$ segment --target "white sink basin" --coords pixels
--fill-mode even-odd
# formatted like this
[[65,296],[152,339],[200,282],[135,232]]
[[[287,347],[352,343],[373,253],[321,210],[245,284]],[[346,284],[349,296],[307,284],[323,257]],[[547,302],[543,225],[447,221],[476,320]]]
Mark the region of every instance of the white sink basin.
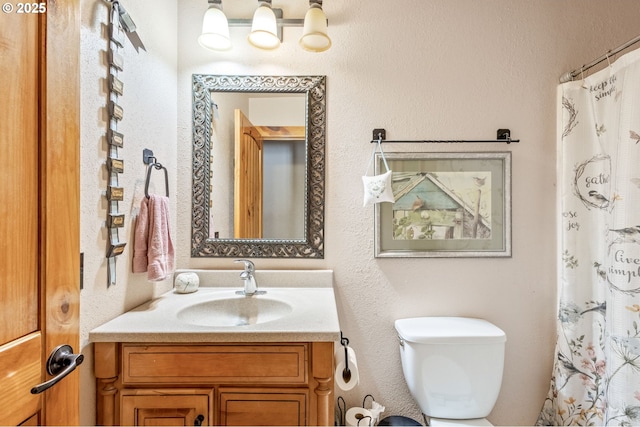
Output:
[[177,314],[178,320],[189,324],[204,326],[222,327],[229,326],[240,326],[261,324],[282,318],[292,312],[292,306],[285,302],[259,295],[254,296],[240,296],[233,298],[216,299],[195,304],[181,309]]
[[329,270],[260,270],[255,273],[260,289],[267,293],[250,297],[235,294],[242,288],[238,270],[192,270],[200,276],[200,287],[195,293],[181,294],[169,291],[154,299],[126,312],[90,331],[90,341],[95,342],[129,342],[170,343],[187,342],[191,343],[222,342],[290,342],[335,341],[341,337],[333,284],[333,273]]

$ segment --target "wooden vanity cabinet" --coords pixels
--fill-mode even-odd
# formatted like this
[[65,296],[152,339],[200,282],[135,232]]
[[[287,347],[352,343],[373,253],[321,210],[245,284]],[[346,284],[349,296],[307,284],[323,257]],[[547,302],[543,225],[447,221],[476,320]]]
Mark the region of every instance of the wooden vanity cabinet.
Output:
[[275,425],[283,426],[332,425],[334,412],[333,379],[333,342],[253,343],[204,343],[200,344],[156,343],[108,343],[96,342],[94,346],[97,387],[97,424],[102,425]]

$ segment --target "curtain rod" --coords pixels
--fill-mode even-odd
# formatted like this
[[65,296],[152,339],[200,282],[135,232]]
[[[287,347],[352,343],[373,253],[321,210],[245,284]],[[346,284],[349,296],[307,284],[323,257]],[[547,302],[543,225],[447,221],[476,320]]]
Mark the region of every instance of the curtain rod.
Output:
[[372,133],[373,134],[371,143],[448,143],[504,143],[508,144],[521,142],[519,140],[511,139],[510,129],[497,129],[497,138],[493,140],[386,140],[386,129],[374,129]]
[[636,43],[640,42],[640,35],[615,48],[610,50],[606,53],[600,57],[589,63],[582,66],[582,67],[566,73],[560,77],[560,83],[564,83],[575,80],[573,79],[580,75],[585,71],[606,60]]

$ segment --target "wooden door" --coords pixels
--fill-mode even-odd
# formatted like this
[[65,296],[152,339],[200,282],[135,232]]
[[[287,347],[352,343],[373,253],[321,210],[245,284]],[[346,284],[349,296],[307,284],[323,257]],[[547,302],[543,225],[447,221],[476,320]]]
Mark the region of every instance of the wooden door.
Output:
[[238,108],[234,116],[235,129],[234,184],[234,238],[262,238],[263,174],[263,138],[258,130]]
[[28,13],[17,13],[21,3],[5,3],[0,18],[0,135],[0,425],[30,424],[35,425],[78,425],[78,380],[76,372],[42,394],[31,394],[31,387],[51,378],[46,372],[45,363],[50,352],[60,344],[69,344],[78,351],[79,277],[79,82],[78,75],[79,31],[79,0],[60,2],[54,1],[29,5]]

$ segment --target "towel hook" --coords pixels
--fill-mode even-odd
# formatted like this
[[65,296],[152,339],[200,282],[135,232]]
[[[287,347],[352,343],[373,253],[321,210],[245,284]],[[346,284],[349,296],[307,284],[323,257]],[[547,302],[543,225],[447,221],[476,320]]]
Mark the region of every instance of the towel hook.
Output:
[[149,187],[151,172],[153,168],[164,171],[165,185],[166,192],[166,196],[169,197],[169,192],[168,173],[167,169],[160,163],[156,162],[155,157],[149,157],[150,162],[153,159],[153,163],[149,163],[147,171],[145,186],[145,194],[146,198],[149,198],[148,187]]

